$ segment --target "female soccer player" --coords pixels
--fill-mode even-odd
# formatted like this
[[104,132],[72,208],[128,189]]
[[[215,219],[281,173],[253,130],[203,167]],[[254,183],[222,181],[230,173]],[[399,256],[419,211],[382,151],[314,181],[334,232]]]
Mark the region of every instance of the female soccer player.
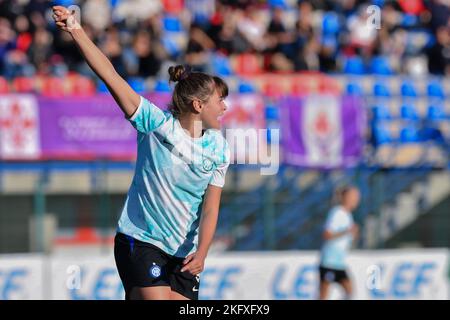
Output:
[[199,275],[204,267],[204,262],[215,231],[222,189],[229,160],[229,151],[227,143],[221,134],[219,117],[227,110],[223,100],[229,92],[226,84],[219,78],[178,66],[169,68],[170,80],[176,82],[169,112],[165,112],[138,94],[119,76],[110,62],[88,37],[72,13],[62,6],[54,6],[53,18],[62,30],[69,32],[90,67],[105,83],[126,117],[137,130],[138,150],[135,173],[119,220],[115,242],[114,252],[117,268],[124,287],[127,299],[198,299]]
[[321,250],[321,257],[319,270],[320,276],[320,299],[327,299],[329,288],[331,283],[336,282],[342,286],[346,295],[346,299],[350,299],[352,294],[352,286],[346,270],[346,258],[353,242],[358,234],[358,226],[353,222],[352,211],[359,205],[360,194],[358,189],[351,186],[339,189],[336,193],[338,205],[332,208],[329,213],[326,221],[323,235],[324,243]]

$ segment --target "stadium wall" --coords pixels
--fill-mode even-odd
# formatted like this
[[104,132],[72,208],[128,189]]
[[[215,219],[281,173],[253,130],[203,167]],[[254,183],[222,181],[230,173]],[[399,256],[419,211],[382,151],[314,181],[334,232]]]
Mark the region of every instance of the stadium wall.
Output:
[[[317,268],[318,256],[316,251],[277,251],[267,252],[223,253],[211,256],[201,277],[200,298],[205,300],[212,299],[237,299],[241,300],[254,299],[317,299]],[[23,299],[102,300],[106,299],[119,300],[124,298],[123,289],[115,267],[113,255],[78,256],[56,255],[15,255],[0,255],[0,299]],[[449,251],[445,249],[395,250],[354,251],[349,258],[350,274],[354,281],[355,299],[449,299]],[[331,299],[339,299],[343,296],[339,288],[333,286]]]

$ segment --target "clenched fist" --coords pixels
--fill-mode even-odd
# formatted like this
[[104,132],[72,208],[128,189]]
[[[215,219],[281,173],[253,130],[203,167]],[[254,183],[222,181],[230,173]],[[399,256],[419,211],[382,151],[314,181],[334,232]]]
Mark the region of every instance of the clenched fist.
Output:
[[76,17],[75,12],[74,10],[70,11],[66,8],[62,6],[54,6],[53,8],[52,6],[53,14],[52,16],[55,21],[56,25],[61,29],[65,31],[70,32],[77,29],[81,29],[81,27],[79,21],[77,21]]

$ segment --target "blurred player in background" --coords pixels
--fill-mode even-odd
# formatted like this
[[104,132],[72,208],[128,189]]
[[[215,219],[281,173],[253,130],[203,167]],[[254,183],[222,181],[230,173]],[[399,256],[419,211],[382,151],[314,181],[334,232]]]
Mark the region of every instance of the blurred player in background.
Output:
[[198,299],[199,275],[203,270],[204,262],[215,232],[222,189],[229,162],[229,148],[220,131],[220,119],[226,109],[223,99],[228,95],[228,87],[220,78],[179,66],[169,68],[170,81],[176,82],[169,112],[165,112],[138,94],[120,77],[111,63],[89,38],[75,17],[75,13],[61,6],[54,6],[53,11],[56,24],[63,30],[69,32],[89,66],[104,81],[115,100],[138,133],[138,152],[135,173],[118,225],[114,251],[118,271],[125,289],[126,299]]
[[348,186],[337,189],[335,194],[337,205],[332,208],[328,214],[324,227],[323,238],[324,242],[321,249],[320,264],[319,270],[320,276],[320,299],[327,299],[329,291],[330,285],[335,282],[341,285],[345,292],[345,298],[350,299],[352,295],[352,284],[347,272],[346,258],[354,240],[358,237],[359,229],[354,222],[352,215],[352,211],[357,208],[360,200],[360,194],[358,188],[351,186]]

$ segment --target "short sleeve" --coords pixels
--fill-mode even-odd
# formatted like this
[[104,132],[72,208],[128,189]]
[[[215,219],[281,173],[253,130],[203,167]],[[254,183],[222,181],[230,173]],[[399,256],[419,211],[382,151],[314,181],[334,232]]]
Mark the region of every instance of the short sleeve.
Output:
[[324,229],[325,229],[325,231],[333,232],[334,233],[342,231],[343,227],[345,224],[345,216],[342,211],[336,208],[334,208],[329,214],[326,221]]
[[224,184],[225,186],[225,181],[226,173],[228,169],[230,162],[230,150],[228,144],[227,144],[225,139],[222,140],[223,144],[223,149],[222,158],[219,165],[217,167],[213,172],[211,179],[209,183],[211,185],[212,185],[223,188]]
[[164,112],[155,105],[143,97],[141,95],[140,99],[140,103],[137,109],[133,115],[128,119],[135,129],[140,132],[146,134],[156,129],[166,122],[168,118],[165,112]]

